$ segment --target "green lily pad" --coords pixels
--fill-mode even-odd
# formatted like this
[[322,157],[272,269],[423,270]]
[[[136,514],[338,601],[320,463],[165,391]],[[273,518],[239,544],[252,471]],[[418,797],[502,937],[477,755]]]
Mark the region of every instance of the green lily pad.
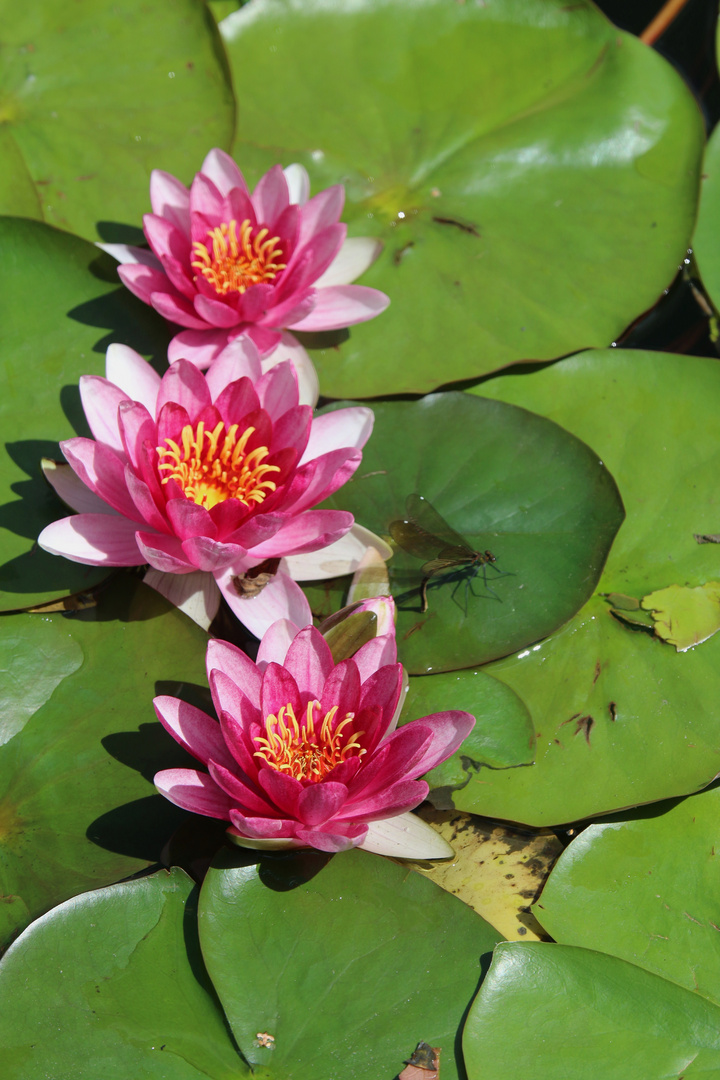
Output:
[[692,232],[704,135],[697,105],[672,67],[637,39],[616,29],[589,0],[495,0],[491,3],[451,3],[435,0],[409,6],[404,0],[369,0],[361,4],[329,4],[323,0],[257,0],[223,21],[222,29],[243,110],[233,155],[253,179],[276,162],[300,161],[309,170],[313,191],[343,181],[347,194],[345,216],[351,235],[372,235],[386,242],[382,256],[360,281],[383,290],[393,299],[388,312],[313,353],[324,394],[361,397],[409,391],[426,392],[446,382],[473,377],[528,358],[552,358],[589,345],[604,346],[654,302],[675,275]]
[[[155,793],[151,777],[161,768],[185,764],[188,758],[156,720],[151,699],[157,692],[187,696],[186,681],[205,684],[203,665],[205,635],[197,626],[145,586],[121,578],[102,594],[97,607],[74,615],[12,615],[0,619],[0,638],[14,660],[12,690],[16,702],[21,699],[23,685],[34,710],[31,716],[15,707],[16,731],[0,749],[0,895],[19,898],[11,907],[10,932],[24,926],[29,919],[84,889],[102,886],[157,862],[164,842],[186,815]],[[39,675],[36,651],[56,652],[57,659],[44,677]]]
[[696,535],[717,533],[720,520],[720,457],[715,404],[720,393],[720,367],[716,360],[610,349],[579,354],[533,374],[503,377],[482,384],[482,394],[531,408],[565,426],[596,449],[617,481],[628,514],[611,550],[597,593],[570,622],[543,643],[493,664],[488,671],[512,688],[526,702],[535,722],[538,750],[536,763],[530,770],[487,771],[481,797],[465,802],[461,791],[455,800],[457,808],[536,825],[557,824],[696,791],[710,782],[720,769],[720,739],[715,715],[720,694],[720,639],[717,635],[694,649],[678,653],[640,628],[634,630],[609,612],[617,594],[638,598],[673,585],[693,588],[718,579],[716,545],[697,543]]
[[531,764],[535,755],[535,731],[529,711],[520,698],[508,687],[479,669],[411,678],[400,724],[434,713],[450,709],[459,709],[472,713],[476,719],[476,725],[457,752],[428,773],[425,778],[434,792],[430,799],[437,805],[444,802],[437,789],[448,789],[448,794],[459,788],[483,788],[485,768],[509,768]]
[[557,942],[598,949],[652,971],[720,1005],[720,923],[717,906],[720,878],[718,861],[717,826],[720,810],[720,789],[716,788],[688,798],[659,812],[614,818],[611,822],[591,825],[562,854],[532,911]]
[[720,1076],[720,1009],[698,995],[620,959],[586,949],[543,943],[509,943],[498,946],[490,971],[470,1011],[462,1039],[469,1080],[556,1080],[560,1077],[577,1080],[628,1080],[629,1076],[652,1080],[678,1078],[714,1080]]
[[116,223],[139,225],[142,214],[149,210],[148,179],[152,168],[164,169],[189,181],[210,146],[228,147],[234,130],[234,102],[227,65],[213,18],[199,0],[123,0],[122,5],[98,5],[87,0],[69,4],[56,0],[20,7],[5,0],[1,6],[3,26],[0,120],[2,127],[3,170],[0,179],[0,213],[37,218],[92,239],[127,241]]
[[[570,618],[592,592],[624,512],[612,477],[590,448],[536,415],[452,391],[413,402],[374,403],[375,427],[357,474],[325,504],[352,512],[358,521],[378,534],[387,534],[392,522],[406,516],[406,498],[414,492],[428,501],[475,552],[491,551],[497,561],[487,566],[450,565],[427,583],[428,610],[422,612],[423,557],[397,548],[388,565],[391,589],[398,606],[397,635],[400,659],[413,675],[470,667],[512,652],[542,637]],[[328,593],[328,582],[307,589],[314,611]],[[444,547],[439,538],[433,552]]]
[[4,298],[4,315],[0,338],[0,376],[3,387],[0,412],[5,450],[0,457],[0,612],[38,605],[56,597],[86,590],[108,575],[105,569],[77,564],[42,551],[34,543],[41,529],[69,511],[44,480],[40,467],[41,457],[60,458],[57,442],[74,434],[88,434],[76,384],[83,373],[104,374],[104,351],[111,340],[119,341],[146,355],[156,354],[165,366],[168,328],[160,317],[118,285],[113,261],[87,242],[37,222],[22,219],[0,218],[0,243],[4,252],[0,268],[0,291]]
[[94,1080],[100,1075],[126,1080],[237,1080],[250,1072],[235,1049],[203,965],[197,938],[195,886],[179,869],[81,895],[56,908],[29,927],[0,962],[0,993],[4,1002],[0,1017],[0,1042],[5,1080],[43,1080],[52,1075]]
[[442,1047],[443,1080],[452,1080],[465,1075],[454,1051],[459,1025],[482,975],[481,959],[497,942],[498,934],[471,909],[423,877],[388,860],[355,850],[331,858],[315,851],[264,858],[258,864],[235,852],[220,853],[202,886],[199,909],[200,940],[205,962],[241,1051],[254,1068],[266,1066],[270,1076],[291,1080],[331,1080],[343,1075],[388,1078],[397,1075],[419,1041]]
[[703,162],[701,195],[696,226],[692,241],[693,252],[702,277],[702,282],[716,309],[720,311],[720,127],[716,127],[708,138]]
[[23,728],[32,715],[47,702],[60,682],[81,667],[84,657],[82,649],[59,620],[35,618],[22,620],[8,619],[0,623],[0,746],[4,745]]

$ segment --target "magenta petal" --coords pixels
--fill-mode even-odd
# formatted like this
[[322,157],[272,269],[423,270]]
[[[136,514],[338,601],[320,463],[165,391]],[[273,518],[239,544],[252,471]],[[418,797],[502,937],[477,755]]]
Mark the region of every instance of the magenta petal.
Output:
[[[287,403],[292,405],[273,422],[273,446],[278,447],[289,447],[296,450],[300,461],[308,442],[313,424],[312,409],[308,406],[300,406],[295,403]],[[283,379],[286,374],[292,381],[293,397],[297,397],[297,383],[289,363],[269,373],[270,377],[275,380]]]
[[205,765],[211,759],[232,769],[234,760],[225,744],[218,722],[197,708],[179,699],[169,696],[159,696],[152,701],[159,720],[180,745]]
[[[166,505],[168,519],[176,535],[183,541],[192,537],[205,536],[212,540],[216,537],[217,531],[209,512],[203,507],[186,498],[169,499]],[[204,566],[200,568],[204,570],[210,569]]]
[[310,241],[315,234],[328,226],[338,221],[344,205],[345,193],[343,185],[335,185],[320,192],[307,202],[300,209],[300,228],[298,240],[298,245],[303,245]]
[[272,228],[279,215],[289,206],[289,195],[287,183],[281,165],[275,165],[261,177],[251,197],[252,203],[256,213],[258,223],[263,223]]
[[218,327],[228,329],[237,325],[242,320],[236,309],[228,304],[198,293],[194,298],[193,303],[194,308],[200,318],[213,327]]
[[359,845],[365,839],[368,830],[366,825],[333,821],[326,829],[313,829],[297,827],[294,835],[299,843],[305,846],[330,853],[335,853],[348,850]]
[[352,285],[330,286],[316,290],[315,302],[311,313],[297,322],[288,322],[287,326],[294,331],[315,331],[339,329],[371,319],[386,309],[390,301],[386,295],[378,290],[364,286]]
[[194,365],[186,361],[180,360],[171,365],[163,376],[159,389],[156,409],[158,418],[164,404],[173,403],[182,407],[187,411],[191,424],[199,412],[211,404],[210,392],[205,378]]
[[257,412],[260,408],[260,402],[255,389],[250,379],[245,376],[237,379],[224,388],[215,400],[215,404],[227,427],[235,423],[244,423],[244,418],[251,412]]
[[415,724],[421,725],[432,732],[432,740],[414,769],[416,776],[424,774],[453,754],[472,730],[475,724],[475,718],[467,712],[453,710],[431,715],[412,722],[395,732],[388,738],[395,739],[403,731]]
[[195,175],[190,190],[190,210],[191,236],[193,240],[206,241],[208,229],[207,221],[219,222],[222,210],[223,196],[211,178],[201,172]]
[[218,763],[211,761],[208,766],[211,777],[233,801],[233,809],[245,814],[268,816],[273,816],[276,812],[274,806],[269,802],[249,783],[230,769],[224,767]]
[[137,524],[113,514],[88,513],[71,516],[52,523],[43,530],[38,538],[39,546],[50,553],[64,556],[73,561],[96,566],[131,566],[142,565],[146,560],[136,541]]
[[351,796],[353,800],[369,798],[401,779],[414,779],[421,774],[418,766],[431,742],[432,736],[430,731],[419,724],[411,723],[389,735],[370,756],[367,763],[358,774],[351,786]]
[[361,690],[360,678],[357,667],[352,659],[347,659],[336,665],[330,673],[326,681],[321,698],[321,713],[325,716],[336,704],[338,708],[338,720],[343,719],[348,712],[357,713]]
[[[272,839],[294,836],[298,826],[296,821],[289,819],[246,816],[235,810],[230,810],[230,819],[239,835],[252,839]],[[297,846],[309,846],[300,844]]]
[[383,731],[387,728],[393,718],[401,691],[403,678],[401,664],[386,665],[374,672],[363,682],[359,710],[376,707],[381,711],[382,717],[381,727]]
[[142,449],[147,439],[155,446],[157,439],[157,429],[154,419],[143,405],[138,402],[125,401],[119,406],[117,420],[124,450],[130,462],[135,469],[140,469],[143,458]]
[[356,801],[352,800],[346,804],[343,812],[339,815],[342,820],[360,820],[368,822],[398,815],[415,808],[427,797],[429,786],[425,781],[400,781],[365,799]]
[[155,775],[154,782],[158,791],[177,806],[203,815],[230,821],[231,800],[207,774],[193,770],[176,768],[161,771]]
[[279,710],[290,704],[296,709],[299,699],[299,691],[298,686],[293,676],[285,667],[275,663],[269,663],[262,676],[261,704],[261,713],[265,718],[271,715],[278,716]]
[[321,825],[340,812],[348,797],[348,790],[344,784],[331,781],[326,781],[313,784],[305,788],[300,794],[297,805],[297,817],[305,826],[314,827]]
[[125,286],[141,300],[147,304],[152,303],[152,296],[167,291],[170,287],[167,277],[162,271],[140,263],[126,263],[117,267],[118,275]]
[[132,468],[128,465],[125,469],[125,482],[129,493],[140,519],[153,529],[163,533],[170,533],[168,524],[153,498],[152,493],[148,485],[136,475]]
[[[259,689],[254,683],[257,679],[248,679],[237,682],[222,670],[212,669],[209,675],[209,681],[214,705],[219,715],[224,714],[241,722],[244,731],[251,722],[261,722],[262,717],[257,703],[259,696]],[[247,709],[246,702],[250,703],[251,709]],[[245,758],[241,763],[245,768]]]
[[182,263],[188,264],[190,254],[190,244],[188,236],[179,230],[169,221],[162,217],[152,214],[146,214],[143,218],[143,228],[151,248],[155,254],[161,261],[165,270],[165,262],[168,257]]
[[319,700],[322,694],[325,683],[334,667],[334,663],[330,649],[320,632],[311,625],[301,630],[295,637],[287,651],[283,666],[292,674],[301,693],[306,693]]
[[[256,745],[251,733],[263,730],[261,723],[261,714],[248,698],[241,695],[241,710],[234,716],[224,711],[219,712],[221,728],[225,741],[235,760],[245,776],[256,783],[259,767],[266,763],[257,755]],[[213,674],[213,680],[227,680],[219,671]]]
[[258,783],[281,813],[297,820],[298,816],[297,811],[298,804],[303,787],[300,782],[284,773],[266,767],[260,769],[258,775]]
[[349,450],[341,449],[300,466],[295,479],[307,477],[305,488],[292,505],[293,514],[297,514],[316,505],[348,481],[357,469],[362,459],[360,450]]
[[[221,640],[213,639],[208,643],[206,660],[208,675],[217,670],[225,675],[251,699],[259,709],[262,682],[261,675],[253,661],[237,647]],[[228,708],[223,703],[222,708]]]

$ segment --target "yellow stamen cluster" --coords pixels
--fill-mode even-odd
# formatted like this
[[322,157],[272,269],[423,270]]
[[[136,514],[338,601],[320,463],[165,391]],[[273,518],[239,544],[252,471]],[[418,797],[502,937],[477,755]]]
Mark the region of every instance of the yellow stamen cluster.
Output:
[[336,766],[350,756],[360,757],[367,752],[357,741],[365,732],[352,732],[344,730],[354,721],[354,713],[348,713],[344,719],[336,724],[335,719],[338,707],[334,706],[325,716],[316,732],[314,715],[315,710],[321,708],[321,703],[315,700],[308,703],[305,716],[299,724],[291,704],[281,707],[277,716],[269,715],[265,722],[266,737],[256,736],[254,741],[258,749],[253,756],[262,759],[273,768],[299,780],[320,781]]
[[238,226],[234,219],[207,231],[208,245],[198,241],[193,241],[193,252],[195,259],[191,264],[213,287],[218,295],[224,296],[229,292],[244,293],[250,285],[275,281],[276,275],[288,265],[282,261],[284,255],[279,237],[269,237],[267,228],[256,230],[247,219]]
[[158,469],[167,474],[160,479],[164,485],[172,479],[178,483],[187,498],[208,509],[229,498],[237,498],[248,507],[262,502],[277,486],[272,480],[265,479],[267,474],[280,471],[279,467],[263,463],[270,450],[263,445],[246,454],[246,445],[256,428],[247,427],[238,439],[238,425],[234,424],[224,433],[224,424],[221,420],[212,431],[207,431],[201,420],[195,428],[188,424],[181,431],[181,445],[169,438],[157,450],[160,459]]

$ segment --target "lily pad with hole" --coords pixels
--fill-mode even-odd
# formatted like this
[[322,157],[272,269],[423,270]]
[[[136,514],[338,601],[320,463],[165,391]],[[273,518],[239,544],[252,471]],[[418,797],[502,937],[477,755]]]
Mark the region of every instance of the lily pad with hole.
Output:
[[359,282],[386,291],[393,303],[382,316],[313,346],[323,392],[335,398],[428,390],[528,359],[547,359],[589,346],[605,346],[656,300],[678,271],[693,228],[704,133],[698,107],[678,74],[657,53],[611,24],[589,0],[495,0],[491,3],[391,0],[333,3],[322,0],[255,0],[223,21],[222,30],[243,112],[233,153],[252,182],[277,161],[299,161],[309,170],[313,192],[341,181],[347,190],[345,213],[351,235],[379,237],[386,245],[381,257]]

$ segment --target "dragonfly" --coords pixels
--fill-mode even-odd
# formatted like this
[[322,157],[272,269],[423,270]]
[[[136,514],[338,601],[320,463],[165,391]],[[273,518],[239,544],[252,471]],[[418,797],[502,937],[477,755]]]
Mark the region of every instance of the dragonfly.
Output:
[[491,566],[501,576],[507,576],[495,565],[496,557],[490,550],[479,551],[473,550],[462,536],[453,530],[427,499],[416,493],[408,495],[406,503],[406,515],[404,519],[392,521],[389,525],[390,534],[397,545],[409,554],[425,560],[421,569],[424,576],[420,588],[421,610],[424,614],[428,609],[427,589],[430,580],[438,575],[458,570],[470,570],[473,577],[481,567],[486,586],[492,593],[485,576],[487,567]]

